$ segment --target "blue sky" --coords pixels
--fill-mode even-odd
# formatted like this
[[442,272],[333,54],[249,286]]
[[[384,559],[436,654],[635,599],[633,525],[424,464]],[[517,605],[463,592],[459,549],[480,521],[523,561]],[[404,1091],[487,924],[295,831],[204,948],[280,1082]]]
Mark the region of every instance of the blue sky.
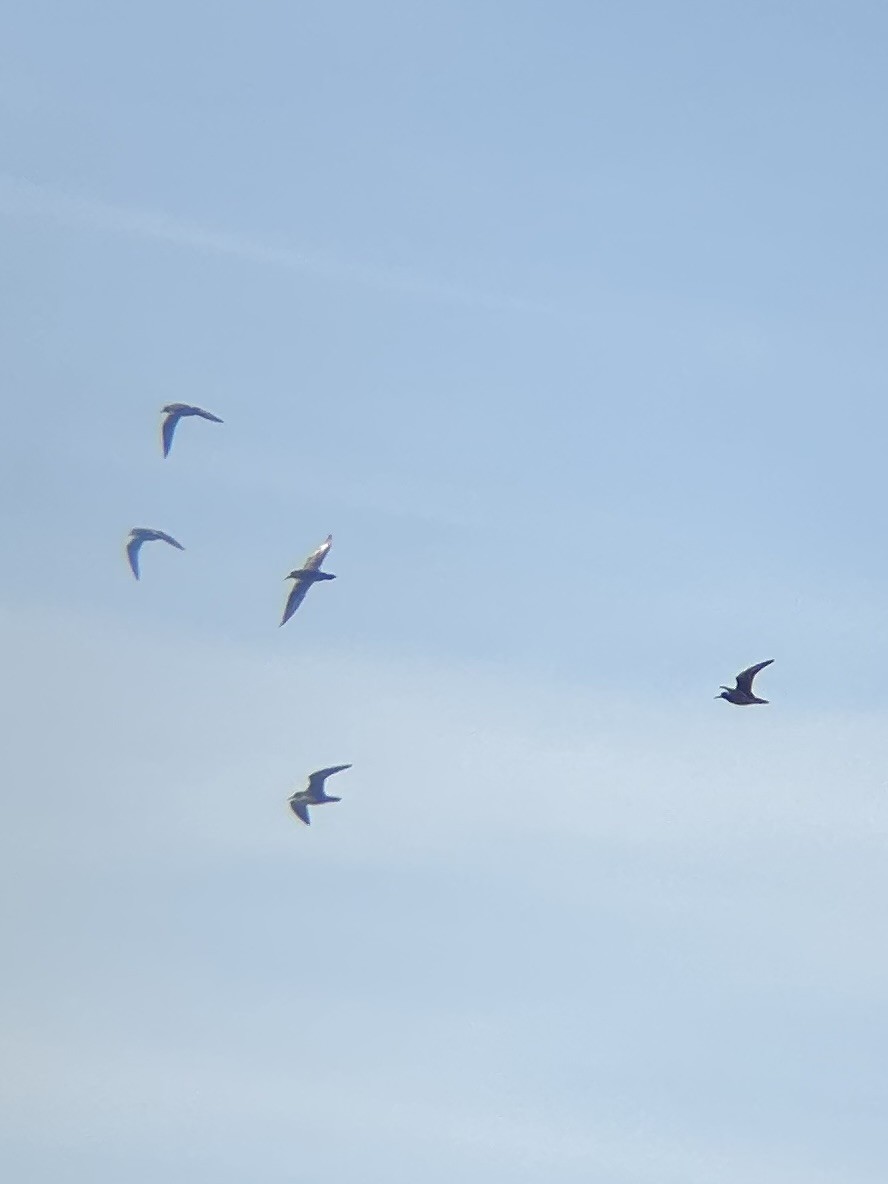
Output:
[[[17,1184],[283,1181],[673,1184],[882,1184],[885,1178],[888,776],[884,535],[886,10],[875,3],[537,3],[63,4],[34,1],[0,16],[0,386],[5,402],[2,733],[8,784],[3,836],[2,1104],[0,1166]],[[331,531],[334,582],[315,590],[286,629],[277,630],[287,572]],[[309,769],[352,761],[309,831],[288,815],[285,799]],[[739,668],[769,656],[764,709],[742,713],[712,699]],[[226,421],[182,424],[169,462],[159,456],[159,407],[193,400]],[[133,524],[167,529],[188,549],[145,548],[141,584],[131,580],[121,548]]]

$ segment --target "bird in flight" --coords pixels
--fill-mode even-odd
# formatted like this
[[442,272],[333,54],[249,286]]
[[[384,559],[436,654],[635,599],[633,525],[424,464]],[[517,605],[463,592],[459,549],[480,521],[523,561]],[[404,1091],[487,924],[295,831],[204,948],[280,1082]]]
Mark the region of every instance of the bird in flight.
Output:
[[148,528],[135,528],[131,531],[126,547],[126,551],[130,567],[136,580],[140,579],[139,562],[139,554],[142,544],[149,541],[163,541],[180,550],[186,549],[177,540],[165,532]]
[[325,781],[329,776],[352,767],[349,763],[322,769],[314,772],[309,776],[307,789],[295,792],[288,800],[291,809],[306,825],[310,825],[308,806],[340,801],[339,797],[327,795],[325,789]]
[[722,686],[720,695],[715,697],[724,699],[733,704],[740,705],[765,704],[770,702],[758,697],[752,692],[752,684],[755,677],[760,671],[771,664],[775,659],[770,659],[747,668],[736,676],[736,686],[732,688]]
[[162,407],[162,413],[165,417],[162,424],[162,441],[164,458],[168,456],[172,443],[174,434],[180,419],[184,417],[196,416],[217,423],[223,422],[219,417],[205,410],[195,406],[179,403],[172,403]]
[[332,535],[328,535],[324,542],[307,558],[301,568],[291,571],[286,578],[295,580],[286,602],[280,626],[284,625],[300,605],[312,584],[319,581],[336,579],[334,575],[320,570],[321,564],[332,546]]

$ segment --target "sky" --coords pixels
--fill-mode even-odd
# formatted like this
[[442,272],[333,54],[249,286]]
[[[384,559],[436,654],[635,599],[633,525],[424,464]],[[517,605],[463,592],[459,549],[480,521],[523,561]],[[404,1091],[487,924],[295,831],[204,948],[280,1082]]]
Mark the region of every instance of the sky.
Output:
[[[0,738],[6,770],[1,865],[0,1172],[18,1184],[291,1184],[544,1184],[883,1184],[888,1170],[888,956],[884,939],[888,833],[888,557],[885,523],[888,14],[881,3],[849,2],[298,2],[10,3],[0,13],[0,385],[7,442],[0,477]],[[278,629],[288,573],[331,531],[334,580],[313,590],[286,629]],[[312,768],[352,763],[305,829],[285,805]],[[743,666],[774,657],[756,685],[769,706],[741,711],[713,697]],[[167,462],[159,448],[160,406],[174,400],[206,406],[225,423],[182,422]],[[134,525],[170,531],[187,550],[146,545],[137,584],[122,551]]]

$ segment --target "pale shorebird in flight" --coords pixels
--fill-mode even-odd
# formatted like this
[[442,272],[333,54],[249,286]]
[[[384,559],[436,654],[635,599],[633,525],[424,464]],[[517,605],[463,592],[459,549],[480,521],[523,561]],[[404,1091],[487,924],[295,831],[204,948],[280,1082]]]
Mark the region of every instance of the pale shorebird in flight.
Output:
[[288,800],[291,809],[306,825],[310,825],[310,819],[308,807],[331,802],[338,802],[342,798],[327,795],[324,782],[329,776],[352,767],[349,763],[343,765],[328,767],[314,772],[309,776],[307,789],[295,792]]
[[332,546],[332,535],[328,535],[324,542],[306,559],[302,567],[291,571],[286,578],[295,580],[287,599],[280,625],[284,625],[290,618],[302,602],[313,583],[335,579],[334,575],[320,570],[321,564]]
[[126,551],[130,567],[136,580],[140,579],[139,562],[139,554],[142,544],[149,541],[163,541],[180,550],[186,549],[177,540],[165,532],[149,528],[135,528],[131,531],[126,547]]
[[771,664],[775,659],[770,659],[747,668],[736,676],[736,684],[734,688],[722,686],[722,693],[715,698],[722,698],[735,705],[744,705],[765,704],[770,701],[757,697],[752,690],[753,680],[760,671]]
[[167,457],[171,448],[175,431],[180,419],[186,417],[199,417],[217,423],[223,422],[219,417],[199,407],[180,403],[172,403],[162,407],[162,413],[165,417],[162,424],[162,436],[163,456]]

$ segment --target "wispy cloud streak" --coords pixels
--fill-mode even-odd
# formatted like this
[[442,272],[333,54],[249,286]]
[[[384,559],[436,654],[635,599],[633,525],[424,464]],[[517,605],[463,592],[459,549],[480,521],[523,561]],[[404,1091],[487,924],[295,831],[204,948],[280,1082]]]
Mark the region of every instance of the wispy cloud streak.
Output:
[[200,252],[313,276],[324,280],[398,294],[408,294],[442,302],[499,311],[542,313],[553,311],[541,304],[501,293],[487,292],[415,275],[405,268],[368,266],[329,258],[287,246],[273,244],[245,235],[217,230],[158,211],[121,205],[75,194],[10,174],[0,174],[0,215],[38,217],[67,226],[156,241]]

